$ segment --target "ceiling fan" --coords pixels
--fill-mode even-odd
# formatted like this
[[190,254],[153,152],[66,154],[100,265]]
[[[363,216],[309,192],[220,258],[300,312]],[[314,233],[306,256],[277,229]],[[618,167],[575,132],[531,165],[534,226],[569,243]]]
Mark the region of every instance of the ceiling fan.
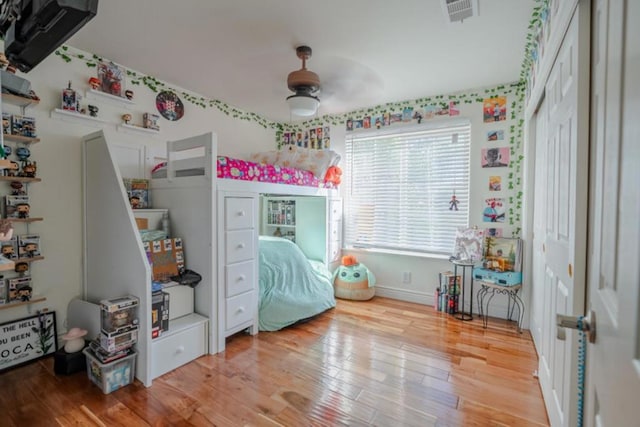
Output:
[[296,47],[296,54],[302,61],[302,69],[290,72],[287,78],[287,82],[288,88],[295,93],[286,98],[290,108],[291,114],[298,116],[311,116],[316,113],[320,103],[320,99],[316,96],[320,89],[320,80],[317,74],[311,71],[306,69],[306,61],[311,57],[312,49],[308,46],[303,46]]

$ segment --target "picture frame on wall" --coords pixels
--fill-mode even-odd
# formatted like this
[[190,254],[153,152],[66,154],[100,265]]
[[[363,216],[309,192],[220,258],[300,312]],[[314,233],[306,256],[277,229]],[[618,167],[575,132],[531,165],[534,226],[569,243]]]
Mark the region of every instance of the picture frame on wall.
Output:
[[2,331],[0,342],[0,372],[30,363],[55,353],[58,349],[57,343],[56,316],[55,311],[49,312],[42,312],[36,315],[7,322],[0,324],[0,331]]

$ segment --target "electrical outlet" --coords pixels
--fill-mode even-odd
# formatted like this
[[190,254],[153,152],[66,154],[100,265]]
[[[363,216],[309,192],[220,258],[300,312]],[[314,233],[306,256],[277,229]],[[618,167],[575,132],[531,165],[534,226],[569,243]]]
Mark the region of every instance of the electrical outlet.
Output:
[[405,284],[410,284],[411,282],[411,272],[407,271],[404,271],[402,275],[402,283]]

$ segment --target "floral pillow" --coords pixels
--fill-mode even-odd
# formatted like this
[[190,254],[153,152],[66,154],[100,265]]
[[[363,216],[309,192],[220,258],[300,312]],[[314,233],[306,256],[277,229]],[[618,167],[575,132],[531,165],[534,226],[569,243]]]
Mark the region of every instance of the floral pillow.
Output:
[[270,151],[251,153],[249,160],[256,163],[273,165],[278,163],[278,159],[280,152],[275,150]]
[[292,166],[298,169],[307,170],[313,173],[318,179],[323,179],[329,166],[337,166],[340,160],[340,156],[332,150],[326,150],[308,149],[297,147],[295,159],[294,157]]

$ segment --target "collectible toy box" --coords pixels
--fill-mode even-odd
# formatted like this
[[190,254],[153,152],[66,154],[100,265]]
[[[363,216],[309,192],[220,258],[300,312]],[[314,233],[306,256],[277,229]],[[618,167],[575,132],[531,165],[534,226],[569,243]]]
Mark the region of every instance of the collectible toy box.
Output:
[[106,334],[111,334],[130,330],[138,324],[138,320],[136,314],[137,307],[139,303],[139,299],[131,294],[124,297],[100,301],[101,309],[101,329]]

